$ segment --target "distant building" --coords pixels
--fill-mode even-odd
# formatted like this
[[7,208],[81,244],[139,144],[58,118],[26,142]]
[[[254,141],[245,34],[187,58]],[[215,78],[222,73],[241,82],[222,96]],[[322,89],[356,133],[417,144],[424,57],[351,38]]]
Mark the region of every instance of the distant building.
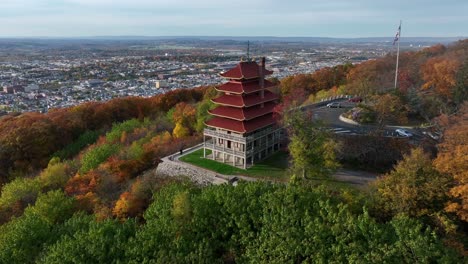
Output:
[[156,81],[155,84],[155,88],[157,89],[164,88],[166,87],[166,83],[167,82],[163,81],[159,80],[161,81]]
[[16,93],[23,92],[25,91],[24,87],[20,85],[14,85],[12,86],[5,86],[4,88],[4,92],[10,94],[12,94]]
[[30,92],[39,90],[39,86],[36,84],[30,84],[28,85],[24,88],[25,92]]
[[220,75],[230,80],[216,89],[225,94],[211,101],[219,106],[208,112],[214,117],[205,123],[207,127],[204,131],[204,157],[207,157],[206,149],[213,151],[208,157],[214,160],[244,168],[251,166],[256,162],[266,158],[280,149],[282,131],[273,117],[273,109],[277,104],[278,96],[267,89],[275,85],[264,78],[273,72],[265,69],[265,58],[262,58],[260,66],[254,61],[241,62],[231,69]]
[[90,79],[92,80],[87,80],[85,84],[89,86],[90,87],[96,87],[101,85],[104,84],[104,81],[97,79]]
[[14,92],[13,87],[11,86],[4,86],[3,89],[4,92],[8,94],[13,94]]

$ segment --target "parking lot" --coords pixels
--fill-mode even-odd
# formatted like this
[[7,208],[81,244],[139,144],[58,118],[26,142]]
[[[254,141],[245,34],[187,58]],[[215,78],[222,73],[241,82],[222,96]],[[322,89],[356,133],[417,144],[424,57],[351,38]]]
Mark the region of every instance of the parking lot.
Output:
[[[322,122],[325,127],[331,132],[336,134],[357,135],[366,135],[374,133],[379,133],[381,136],[386,137],[405,138],[406,137],[399,134],[394,130],[400,128],[396,126],[380,128],[374,125],[357,125],[346,123],[340,120],[339,116],[355,106],[357,104],[352,102],[348,102],[345,100],[335,102],[338,104],[339,102],[339,107],[327,107],[326,105],[318,107],[307,109],[311,114],[312,120]],[[423,136],[417,131],[415,131],[409,128],[404,128],[413,134],[412,138],[418,139]]]

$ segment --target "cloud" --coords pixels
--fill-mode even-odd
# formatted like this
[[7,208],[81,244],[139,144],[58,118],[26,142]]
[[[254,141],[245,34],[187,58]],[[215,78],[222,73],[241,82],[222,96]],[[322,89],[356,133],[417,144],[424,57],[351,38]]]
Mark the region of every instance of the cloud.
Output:
[[317,0],[242,0],[230,1],[208,0],[38,0],[0,0],[0,36],[23,35],[49,35],[60,36],[79,35],[83,36],[96,35],[263,35],[334,36],[381,36],[394,33],[394,28],[400,19],[404,19],[404,25],[412,25],[412,29],[406,29],[408,33],[418,35],[428,32],[428,25],[439,23],[431,32],[438,35],[449,34],[453,32],[468,34],[468,29],[462,28],[460,24],[466,22],[464,10],[468,9],[468,1],[445,0],[442,4],[432,0],[396,0],[392,1],[370,0],[331,0],[327,1]]

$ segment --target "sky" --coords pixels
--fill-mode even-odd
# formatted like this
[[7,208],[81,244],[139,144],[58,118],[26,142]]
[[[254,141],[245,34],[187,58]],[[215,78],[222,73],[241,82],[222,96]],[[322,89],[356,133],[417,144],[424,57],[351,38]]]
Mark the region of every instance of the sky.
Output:
[[468,36],[468,0],[245,0],[60,0],[0,0],[0,37],[78,37],[101,36],[266,36],[289,37],[381,37],[394,36],[400,20],[403,20],[401,36],[422,37],[451,37]]

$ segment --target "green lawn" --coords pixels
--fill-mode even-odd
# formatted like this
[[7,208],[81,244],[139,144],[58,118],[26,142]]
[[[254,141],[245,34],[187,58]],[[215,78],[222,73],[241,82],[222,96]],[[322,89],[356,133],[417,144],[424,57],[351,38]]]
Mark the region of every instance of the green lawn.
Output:
[[[241,175],[279,180],[287,180],[288,178],[286,172],[288,165],[288,154],[283,151],[276,153],[267,159],[251,167],[246,170],[238,168],[225,164],[208,159],[203,158],[203,149],[201,149],[184,156],[180,158],[180,160],[197,166],[211,170],[224,175]],[[211,150],[206,150],[207,155],[211,154]]]

